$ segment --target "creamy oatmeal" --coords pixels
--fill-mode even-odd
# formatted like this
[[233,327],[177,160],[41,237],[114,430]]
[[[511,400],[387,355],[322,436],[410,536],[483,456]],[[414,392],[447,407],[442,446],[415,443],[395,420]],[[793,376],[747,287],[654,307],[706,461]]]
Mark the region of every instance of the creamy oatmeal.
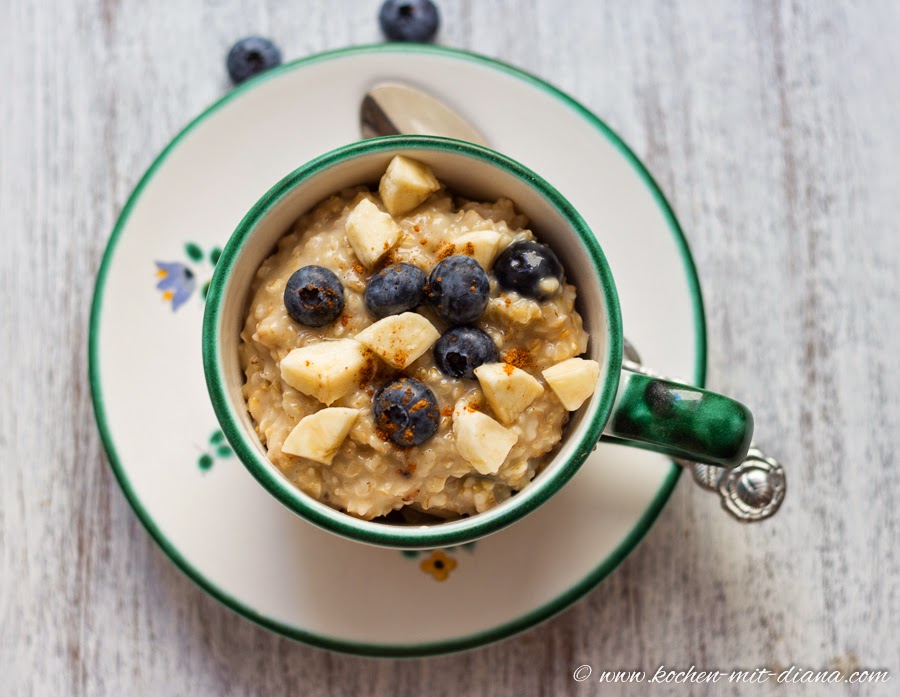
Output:
[[460,200],[443,188],[424,164],[398,157],[393,160],[376,193],[360,186],[332,196],[299,219],[257,271],[241,339],[240,360],[246,375],[244,397],[270,460],[305,494],[355,516],[369,520],[399,510],[408,521],[426,514],[448,519],[485,511],[525,487],[541,469],[547,453],[557,445],[568,418],[593,392],[600,365],[577,357],[587,350],[588,336],[574,307],[577,289],[566,281],[553,253],[538,242],[510,200],[483,203]]

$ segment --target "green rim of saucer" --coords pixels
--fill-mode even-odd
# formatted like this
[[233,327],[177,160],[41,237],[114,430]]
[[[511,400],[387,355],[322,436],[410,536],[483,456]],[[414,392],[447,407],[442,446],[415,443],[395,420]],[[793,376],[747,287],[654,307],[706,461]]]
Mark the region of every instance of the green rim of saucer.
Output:
[[673,463],[667,477],[640,519],[615,550],[579,582],[555,598],[513,620],[480,632],[447,640],[414,644],[379,644],[351,641],[303,630],[263,615],[219,587],[189,562],[165,536],[142,505],[123,468],[107,421],[100,376],[98,329],[102,312],[106,276],[113,259],[119,238],[137,201],[159,167],[194,128],[231,101],[274,77],[311,64],[358,55],[385,53],[421,53],[468,61],[492,68],[536,87],[576,112],[602,134],[630,163],[651,193],[666,221],[680,252],[693,302],[696,354],[694,381],[699,387],[705,385],[707,354],[705,312],[697,271],[685,236],[670,205],[649,171],[619,136],[587,108],[549,83],[527,72],[492,58],[462,50],[436,46],[392,44],[376,44],[327,51],[293,61],[273,69],[229,92],[188,123],[167,145],[148,168],[131,193],[114,227],[99,267],[90,314],[88,357],[89,378],[95,415],[103,444],[115,477],[142,524],[168,557],[203,590],[227,607],[262,627],[315,647],[351,654],[386,657],[413,657],[445,654],[468,650],[513,636],[553,617],[583,597],[615,569],[648,532],[674,490],[682,470]]

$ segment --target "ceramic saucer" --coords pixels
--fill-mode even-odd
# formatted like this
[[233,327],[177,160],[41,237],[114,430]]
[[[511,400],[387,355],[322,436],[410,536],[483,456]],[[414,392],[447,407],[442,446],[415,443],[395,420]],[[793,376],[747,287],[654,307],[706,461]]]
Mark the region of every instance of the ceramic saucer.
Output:
[[680,469],[660,455],[602,443],[573,480],[552,501],[518,524],[465,548],[413,554],[359,545],[319,530],[282,507],[256,483],[232,453],[219,430],[205,387],[200,352],[200,332],[206,286],[222,245],[247,210],[276,181],[312,157],[357,139],[359,98],[374,83],[392,78],[426,88],[478,126],[493,146],[542,174],[573,203],[598,235],[619,287],[625,333],[639,348],[647,364],[666,374],[705,379],[705,339],[702,304],[693,262],[671,209],[643,166],[617,136],[585,108],[543,81],[497,61],[456,50],[390,44],[333,51],[285,65],[229,93],[188,125],[157,158],[131,195],[113,232],[99,273],[91,315],[90,372],[96,417],[113,470],[140,520],[173,561],[205,590],[237,612],[274,631],[320,647],[359,654],[405,656],[443,653],[479,646],[529,628],[570,605],[598,583],[632,550],[654,521],[676,483]]

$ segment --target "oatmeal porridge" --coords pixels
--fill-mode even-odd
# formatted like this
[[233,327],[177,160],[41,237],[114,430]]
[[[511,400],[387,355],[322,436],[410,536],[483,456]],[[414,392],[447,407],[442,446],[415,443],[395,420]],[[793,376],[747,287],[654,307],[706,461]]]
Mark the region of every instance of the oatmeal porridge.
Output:
[[526,486],[541,469],[549,452],[559,443],[567,419],[592,395],[600,370],[597,362],[578,357],[587,350],[588,336],[575,309],[576,288],[567,282],[557,257],[530,232],[527,220],[507,198],[488,203],[460,200],[445,189],[425,164],[395,156],[375,192],[363,187],[341,191],[302,216],[257,271],[241,337],[240,358],[246,379],[243,390],[249,412],[270,459],[302,492],[335,508],[364,519],[402,515],[405,520],[423,520],[423,514],[446,519],[475,514],[495,506]]

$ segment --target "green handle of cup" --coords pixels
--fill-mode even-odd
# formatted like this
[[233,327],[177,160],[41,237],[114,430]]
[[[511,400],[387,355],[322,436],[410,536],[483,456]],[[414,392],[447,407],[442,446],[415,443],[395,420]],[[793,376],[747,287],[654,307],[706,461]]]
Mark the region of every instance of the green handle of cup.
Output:
[[747,455],[753,431],[753,416],[746,407],[735,400],[700,388],[642,374],[623,369],[612,414],[604,431],[604,439],[662,453],[672,457],[715,466],[730,467],[738,465]]

